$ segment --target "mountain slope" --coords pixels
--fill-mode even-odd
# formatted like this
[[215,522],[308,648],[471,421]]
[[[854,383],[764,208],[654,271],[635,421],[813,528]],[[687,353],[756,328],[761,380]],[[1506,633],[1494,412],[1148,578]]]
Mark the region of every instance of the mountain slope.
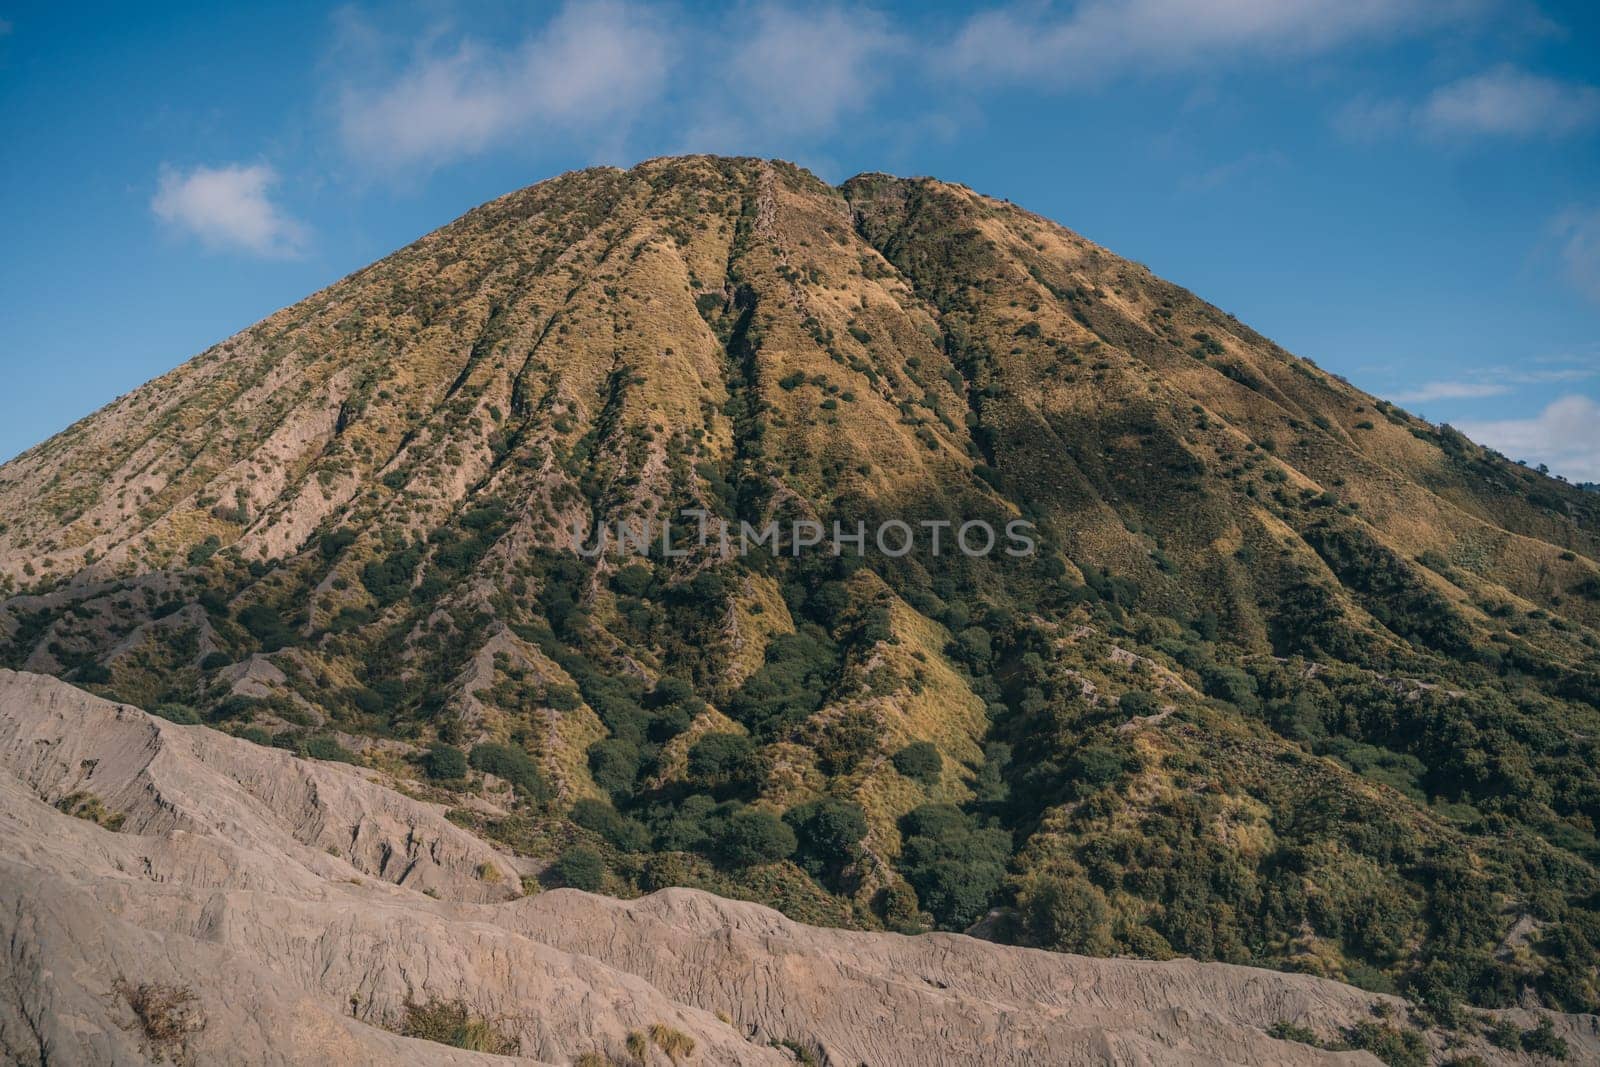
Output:
[[[1536,474],[1350,387],[1180,289],[1037,216],[946,183],[865,175],[834,189],[789,164],[695,157],[574,173],[501,198],[214,348],[0,468],[3,661],[261,741],[405,775],[502,848],[561,863],[555,873],[623,896],[680,884],[760,901],[810,922],[875,929],[977,928],[991,938],[1099,954],[1184,955],[1305,971],[1408,994],[1442,1021],[1530,994],[1569,1011],[1596,1008],[1599,946],[1600,498]],[[625,522],[676,517],[690,507],[736,522],[1035,522],[1037,555],[736,555],[711,543],[678,558],[581,557],[570,538]]]

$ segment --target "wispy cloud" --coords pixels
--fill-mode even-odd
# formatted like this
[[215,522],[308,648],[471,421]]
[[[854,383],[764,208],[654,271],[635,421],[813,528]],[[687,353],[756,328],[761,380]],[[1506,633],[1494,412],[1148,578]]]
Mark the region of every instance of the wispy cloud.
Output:
[[882,90],[905,71],[917,45],[879,11],[860,5],[808,6],[775,1],[745,5],[713,35],[691,32],[668,4],[654,0],[570,0],[553,16],[506,44],[437,24],[399,36],[349,8],[335,20],[338,41],[331,61],[339,138],[348,155],[378,170],[413,173],[518,144],[541,145],[560,140],[622,154],[633,130],[656,150],[801,153],[869,112]]
[[1600,303],[1600,209],[1569,209],[1552,221],[1551,230],[1558,244],[1559,253],[1568,281],[1580,292],[1590,299]]
[[[1590,354],[1566,353],[1538,357],[1513,365],[1488,366],[1464,369],[1458,378],[1427,381],[1412,388],[1394,393],[1392,398],[1399,403],[1428,403],[1437,401],[1485,399],[1521,392],[1523,388],[1575,383],[1600,377],[1600,361]],[[1542,365],[1530,368],[1529,363]]]
[[1475,14],[1486,5],[1468,0],[1273,0],[1084,0],[1065,10],[1042,4],[1020,4],[975,15],[961,29],[951,53],[953,67],[984,80],[1064,85],[1089,81],[1132,70],[1147,71],[1210,65],[1239,56],[1280,59],[1320,53],[1361,40],[1389,40]]
[[842,117],[865,107],[885,76],[883,59],[903,45],[882,14],[866,9],[824,8],[792,8],[771,4],[756,9],[748,36],[734,42],[725,76],[736,95],[720,95],[718,106],[725,109],[732,100],[751,111],[760,124],[786,133],[814,134],[832,129]]
[[1477,399],[1503,395],[1510,391],[1509,387],[1503,384],[1461,381],[1432,381],[1424,384],[1412,390],[1396,394],[1395,400],[1402,403],[1421,403],[1449,399]]
[[468,37],[446,42],[435,34],[424,34],[399,72],[383,72],[363,85],[345,85],[339,96],[339,127],[344,146],[352,156],[381,167],[438,165],[472,155],[511,137],[549,135],[556,132],[608,131],[628,122],[663,91],[671,59],[672,35],[654,10],[642,6],[609,0],[565,5],[540,31],[507,48]]
[[1563,81],[1504,66],[1442,86],[1434,91],[1417,111],[1416,120],[1424,130],[1437,135],[1476,135],[1522,137],[1561,137],[1593,128],[1600,120],[1600,89],[1590,85]]
[[1420,101],[1386,98],[1358,97],[1335,112],[1334,125],[1343,135],[1360,140],[1414,133],[1438,140],[1564,138],[1584,133],[1600,125],[1600,87],[1555,79],[1508,66],[1501,66],[1439,86]]
[[269,193],[278,180],[274,169],[264,164],[244,165],[234,164],[217,167],[197,166],[187,171],[163,165],[158,180],[158,188],[149,206],[160,221],[199,238],[207,247],[236,249],[267,257],[291,257],[300,254],[309,231],[270,200]]
[[1507,371],[1506,376],[1512,381],[1529,384],[1546,384],[1572,382],[1600,377],[1600,366],[1585,366],[1559,367],[1546,370],[1522,371]]
[[899,63],[914,50],[913,41],[897,32],[887,17],[873,9],[819,6],[808,8],[769,3],[745,9],[745,17],[709,50],[701,42],[685,53],[685,70],[677,72],[684,123],[676,138],[687,151],[723,151],[741,154],[773,152],[792,157],[803,156],[811,166],[828,169],[815,155],[816,146],[851,122],[868,120],[882,90],[904,72]]
[[1266,172],[1277,171],[1288,164],[1288,157],[1283,153],[1275,150],[1250,152],[1245,155],[1212,167],[1194,176],[1183,178],[1180,183],[1183,188],[1192,192],[1204,192],[1231,185]]
[[1559,398],[1533,418],[1460,423],[1458,428],[1475,440],[1514,458],[1547,465],[1554,470],[1578,481],[1600,481],[1600,403],[1586,396],[1573,394]]
[[1415,106],[1400,100],[1363,95],[1344,102],[1333,113],[1332,126],[1341,135],[1352,141],[1374,141],[1394,136],[1410,128],[1414,120]]

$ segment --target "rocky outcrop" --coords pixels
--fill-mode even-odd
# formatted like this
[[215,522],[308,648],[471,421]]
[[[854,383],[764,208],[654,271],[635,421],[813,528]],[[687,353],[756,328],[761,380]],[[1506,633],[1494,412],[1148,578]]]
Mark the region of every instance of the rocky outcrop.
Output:
[[[1376,1062],[1366,1053],[1335,1053],[1270,1037],[1266,1029],[1282,1021],[1329,1033],[1400,1005],[1326,980],[1225,965],[1093,959],[999,946],[955,934],[912,937],[807,928],[763,907],[678,889],[627,902],[566,890],[521,897],[515,861],[447,821],[440,808],[404,797],[362,769],[303,760],[196,726],[177,726],[40,676],[0,671],[0,1061],[25,1064],[232,1063],[470,1064],[508,1060],[397,1034],[409,1005],[456,1004],[517,1047],[523,1062],[569,1064],[591,1053],[629,1064],[628,1035],[655,1027],[693,1039],[685,1064],[793,1063],[800,1048],[831,1064],[1295,1064]],[[1600,1058],[1593,1018],[1550,1016],[1579,1061]]]
[[233,846],[244,857],[264,857],[266,875],[288,877],[296,868],[315,879],[374,878],[447,899],[481,902],[504,900],[518,895],[515,877],[486,883],[478,873],[491,867],[507,875],[515,870],[515,861],[444,819],[443,810],[374,785],[361,771],[339,764],[298,759],[287,752],[253,745],[206,728],[180,727],[128,706],[106,702],[46,676],[0,671],[0,756],[18,784],[52,806],[74,796],[92,797],[120,819],[120,831],[139,840],[218,840]]

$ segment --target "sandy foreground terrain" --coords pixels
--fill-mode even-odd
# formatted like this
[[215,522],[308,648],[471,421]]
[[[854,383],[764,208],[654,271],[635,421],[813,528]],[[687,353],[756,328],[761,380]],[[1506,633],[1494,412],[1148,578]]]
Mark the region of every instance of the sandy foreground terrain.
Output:
[[[443,808],[409,799],[359,768],[301,759],[197,726],[178,726],[41,676],[0,670],[0,1060],[25,1064],[236,1063],[470,1064],[512,1061],[397,1034],[408,1004],[459,1004],[517,1042],[523,1062],[571,1064],[587,1054],[629,1064],[628,1035],[657,1027],[693,1038],[684,1064],[795,1063],[799,1048],[827,1064],[1250,1064],[1377,1063],[1368,1053],[1335,1053],[1267,1036],[1280,1020],[1330,1034],[1400,1003],[1321,979],[1220,964],[1096,959],[1000,946],[958,935],[905,936],[809,928],[764,907],[677,888],[628,902],[565,889],[522,896],[517,861],[446,820]],[[1577,1062],[1600,1062],[1600,1037],[1593,1016],[1551,1016]],[[1475,1039],[1437,1058],[1472,1052],[1493,1063],[1504,1054]],[[668,1054],[652,1043],[651,1062],[669,1063]],[[1533,1013],[1508,1012],[1525,1027]]]

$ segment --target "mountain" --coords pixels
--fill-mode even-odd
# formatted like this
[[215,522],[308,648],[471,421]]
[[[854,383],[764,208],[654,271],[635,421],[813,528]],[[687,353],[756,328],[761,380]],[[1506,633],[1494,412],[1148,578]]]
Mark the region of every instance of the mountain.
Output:
[[[630,897],[678,885],[760,903],[805,923],[870,930],[967,930],[992,940],[1100,956],[1187,957],[1301,972],[1409,997],[1424,1025],[1481,1028],[1472,1007],[1600,1008],[1600,497],[1538,474],[1352,387],[1186,292],[1043,218],[945,182],[864,174],[835,188],[784,162],[694,157],[575,172],[501,198],[211,349],[0,468],[0,662],[266,745],[389,774],[544,881]],[[915,550],[744,552],[697,540],[688,508],[733,525],[909,526]],[[571,541],[648,520],[671,524],[678,554],[584,556]],[[1032,554],[930,552],[929,532],[1031,523]]]

